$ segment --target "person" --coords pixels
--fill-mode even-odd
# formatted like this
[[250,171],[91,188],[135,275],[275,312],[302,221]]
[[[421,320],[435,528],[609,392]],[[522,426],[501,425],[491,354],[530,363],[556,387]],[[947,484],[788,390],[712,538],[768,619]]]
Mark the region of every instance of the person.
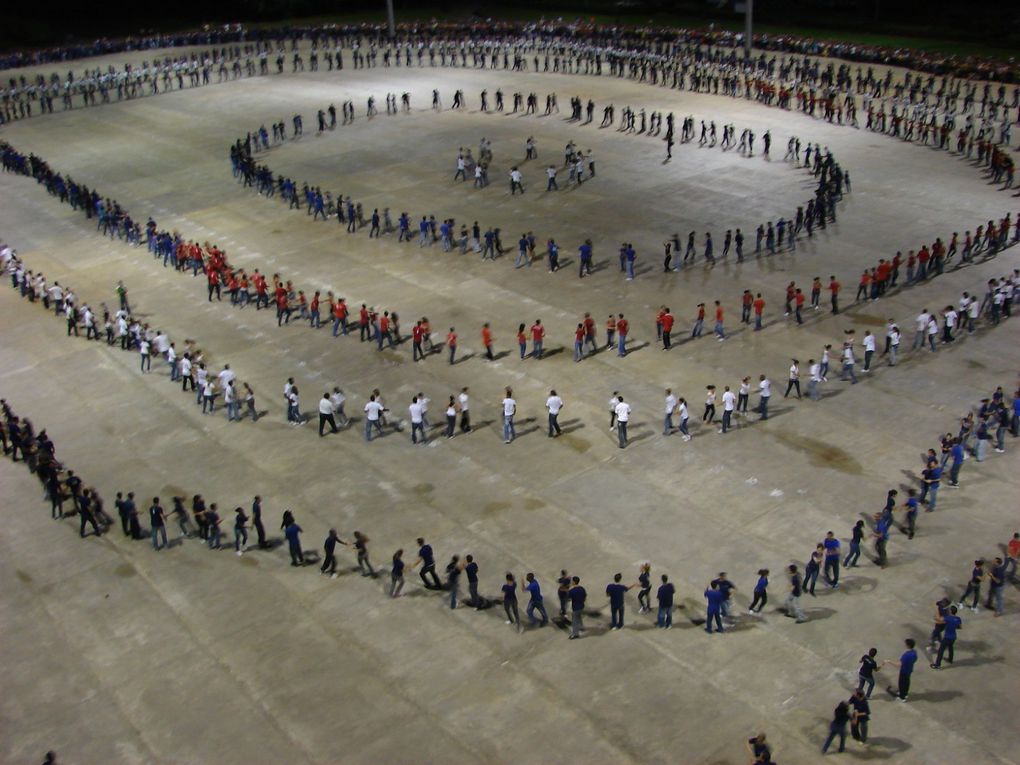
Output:
[[757,615],[761,613],[768,601],[767,589],[769,581],[768,578],[770,573],[768,569],[760,569],[758,572],[758,579],[754,588],[752,601],[750,605],[748,613],[752,615]]
[[656,626],[665,629],[671,629],[672,625],[672,614],[674,601],[675,589],[674,585],[668,581],[668,575],[664,574],[660,577],[662,583],[657,590],[658,612]]
[[611,630],[620,630],[624,625],[625,597],[626,593],[631,587],[621,583],[622,577],[622,573],[615,573],[613,582],[606,586],[606,594],[609,598],[611,611]]
[[242,556],[247,549],[247,543],[248,539],[247,526],[248,518],[241,507],[236,507],[235,512],[234,534],[235,538],[235,551],[238,556]]
[[505,584],[501,587],[503,594],[503,604],[506,616],[506,625],[515,625],[518,631],[521,631],[521,626],[519,614],[517,596],[516,592],[517,588],[513,573],[507,572]]
[[[529,601],[526,609],[526,613],[532,626],[538,623],[540,627],[545,627],[549,621],[547,613],[543,603],[543,599],[539,583],[532,572],[526,573],[526,583],[522,584],[522,588],[529,593]],[[540,613],[542,618],[540,623],[533,615],[536,610]]]
[[303,554],[300,542],[301,527],[297,524],[292,515],[287,511],[286,519],[284,529],[286,538],[288,542],[291,559],[291,565],[296,567],[305,565]]
[[[1007,555],[1004,573],[1011,581],[1015,582],[1017,578],[1017,566],[1020,559],[1020,532],[1014,534],[1007,544],[1006,555]],[[1020,400],[1019,396],[1017,400]]]
[[516,414],[516,402],[513,397],[513,393],[511,388],[507,387],[505,390],[505,396],[502,402],[503,416],[503,432],[505,444],[509,444],[516,436],[514,425],[514,418]]
[[626,447],[628,442],[627,435],[627,426],[631,412],[631,407],[624,400],[622,395],[617,395],[617,403],[615,407],[616,427],[618,437],[619,447],[622,449]]
[[839,588],[840,543],[832,531],[828,531],[826,537],[823,541],[824,551],[824,575],[826,583],[834,589]]
[[646,562],[641,565],[639,572],[638,583],[640,587],[638,595],[639,607],[639,613],[646,613],[650,611],[650,593],[651,589],[650,572],[650,563]]
[[790,589],[784,604],[786,616],[795,617],[797,623],[802,623],[806,621],[806,616],[800,606],[800,597],[802,593],[802,582],[801,577],[795,564],[790,564],[787,569],[789,575]]
[[719,588],[718,581],[713,580],[704,592],[707,602],[707,616],[705,630],[710,634],[713,632],[712,627],[714,622],[716,627],[716,631],[720,633],[724,632],[721,620],[723,593]]
[[870,717],[870,706],[868,701],[865,697],[863,691],[857,688],[849,700],[851,708],[851,720],[850,724],[851,736],[862,744],[867,742],[868,728],[868,724]]
[[409,407],[409,415],[411,423],[411,438],[412,444],[418,444],[418,434],[421,433],[421,441],[423,445],[427,444],[427,438],[425,428],[422,403],[421,405],[418,396],[414,396]]
[[857,567],[861,551],[860,547],[864,537],[865,529],[865,522],[862,520],[858,520],[852,530],[852,536],[848,546],[849,550],[843,562],[843,567]]
[[335,550],[336,544],[348,545],[347,542],[339,538],[336,529],[331,528],[329,531],[324,543],[324,553],[323,562],[320,570],[320,574],[324,574],[329,573],[332,579],[337,579]]
[[[441,589],[441,583],[436,572],[435,567],[434,554],[431,545],[427,544],[424,538],[419,537],[416,542],[419,546],[418,557],[412,566],[412,570],[417,567],[419,563],[423,565],[419,574],[424,586],[428,589]],[[428,577],[432,579],[431,584]]]
[[583,610],[585,605],[587,594],[585,589],[580,583],[580,578],[574,575],[571,579],[571,586],[568,592],[571,608],[571,630],[568,639],[576,639],[580,637],[580,633],[584,630],[583,623]]
[[833,719],[830,724],[829,729],[829,734],[821,750],[824,755],[833,741],[838,734],[840,740],[838,752],[845,752],[845,745],[847,728],[850,718],[850,707],[847,702],[841,701],[834,710]]
[[985,605],[986,609],[994,609],[996,618],[1004,613],[1003,600],[1003,592],[1005,585],[1005,565],[1001,557],[996,557],[992,566],[988,573],[989,589]]
[[403,549],[398,549],[394,554],[392,558],[391,577],[391,584],[389,594],[391,598],[400,597],[401,591],[405,582],[403,574],[404,570],[403,553]]
[[[875,684],[874,673],[880,669],[875,657],[876,657],[878,652],[876,648],[870,648],[867,654],[861,657],[858,675],[859,682],[857,690],[865,693],[866,698],[870,698]],[[868,690],[863,692],[866,685]]]
[[459,555],[453,555],[450,562],[446,567],[447,583],[447,589],[449,593],[449,597],[450,609],[456,609],[458,604],[460,574],[463,572],[464,565],[460,560]]
[[771,751],[766,740],[766,734],[762,732],[756,736],[748,740],[746,745],[749,753],[752,755],[754,765],[771,765],[772,761],[771,756]]
[[270,547],[266,538],[264,526],[262,520],[261,497],[257,495],[253,498],[252,511],[252,523],[258,536],[258,545],[260,549],[267,549]]
[[[164,547],[168,547],[168,543],[165,526],[165,514],[160,502],[159,497],[154,497],[152,504],[149,509],[151,532],[152,543],[154,550],[158,551]],[[82,525],[84,529],[84,523],[85,513],[82,513],[83,520]],[[98,529],[96,533],[98,536]],[[161,545],[159,541],[161,538]]]
[[985,578],[985,572],[984,567],[985,563],[983,559],[978,559],[974,561],[974,566],[964,592],[957,604],[959,608],[965,607],[964,602],[969,595],[973,595],[971,610],[977,613],[981,590],[981,585]]
[[334,416],[334,408],[328,392],[323,395],[319,403],[319,437],[324,437],[324,427],[327,423],[330,425],[332,433],[337,433],[338,430]]
[[888,691],[898,698],[899,702],[906,702],[909,694],[912,673],[917,660],[917,654],[915,648],[916,643],[914,639],[908,637],[904,642],[906,649],[901,655],[899,661],[887,660],[883,663],[899,666],[898,684],[896,690],[889,686]]
[[936,660],[929,665],[934,669],[941,669],[944,654],[951,665],[954,660],[954,648],[957,637],[957,630],[962,627],[962,618],[958,616],[958,607],[954,605],[949,607],[948,612],[941,618],[944,625],[943,632],[940,642]]
[[558,423],[558,415],[564,405],[562,400],[554,389],[551,390],[546,402],[546,406],[548,411],[548,438],[559,437],[562,433],[561,427]]

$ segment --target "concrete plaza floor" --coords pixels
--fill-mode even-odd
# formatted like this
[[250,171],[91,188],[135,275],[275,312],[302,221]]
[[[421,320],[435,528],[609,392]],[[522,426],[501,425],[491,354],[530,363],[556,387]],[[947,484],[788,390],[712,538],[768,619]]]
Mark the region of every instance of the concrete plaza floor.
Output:
[[[552,612],[560,568],[581,576],[589,594],[588,634],[572,643],[558,627],[515,633],[499,608],[453,610],[409,575],[406,598],[385,598],[387,578],[361,579],[346,548],[339,580],[289,567],[286,550],[213,553],[191,539],[160,553],[115,534],[79,541],[75,522],[52,523],[33,477],[5,460],[2,547],[0,762],[31,762],[53,748],[69,763],[744,762],[743,741],[763,729],[780,763],[816,760],[833,708],[854,687],[858,657],[875,645],[881,659],[897,659],[906,636],[925,644],[935,599],[959,595],[973,558],[994,556],[1017,527],[1016,441],[981,464],[965,462],[959,491],[943,490],[936,513],[923,515],[914,541],[894,532],[886,571],[868,561],[844,574],[842,587],[802,600],[810,620],[798,626],[775,611],[785,596],[784,567],[803,563],[828,529],[846,540],[855,521],[881,509],[887,489],[914,485],[924,452],[997,384],[1013,390],[1020,358],[1016,317],[937,352],[907,353],[895,369],[881,363],[852,388],[831,374],[821,402],[780,398],[792,355],[806,363],[851,328],[883,335],[887,317],[899,320],[907,349],[921,308],[939,309],[1018,267],[1018,248],[876,302],[849,306],[861,268],[1017,210],[1016,199],[987,185],[972,165],[943,153],[739,100],[673,91],[606,77],[381,68],[261,78],[29,120],[3,129],[2,138],[123,203],[133,215],[225,247],[232,262],[401,314],[406,335],[414,317],[427,315],[439,340],[456,325],[462,359],[451,367],[441,353],[412,364],[409,344],[385,351],[297,323],[278,329],[270,314],[206,301],[203,281],[166,270],[145,252],[109,240],[27,178],[0,176],[0,233],[30,264],[95,306],[123,279],[137,314],[179,342],[194,337],[214,372],[227,363],[254,388],[266,416],[256,424],[203,416],[157,361],[143,377],[136,355],[66,337],[63,323],[1,289],[0,391],[14,408],[53,436],[59,458],[99,489],[110,512],[115,491],[135,491],[139,499],[201,493],[228,518],[258,492],[274,536],[282,508],[295,510],[307,550],[318,550],[329,527],[369,534],[375,565],[384,568],[398,546],[412,563],[418,535],[434,544],[440,570],[453,554],[473,554],[481,566],[483,595],[496,599],[506,571],[537,573]],[[1019,686],[1016,588],[1008,588],[1005,617],[966,612],[954,667],[937,674],[922,654],[907,705],[875,689],[869,745],[848,744],[851,758],[902,763],[1020,763],[1012,703]],[[302,112],[306,135],[264,155],[271,168],[378,207],[500,227],[511,250],[522,230],[561,242],[567,269],[512,269],[512,254],[495,262],[354,235],[242,189],[231,175],[226,148],[240,134]],[[812,178],[782,161],[788,136],[830,147],[854,179],[835,224],[787,254],[661,274],[661,241],[674,231],[712,231],[719,255],[724,229],[742,227],[751,251],[757,223],[790,215],[813,194]],[[314,425],[288,427],[280,393],[293,375],[309,413],[323,391],[341,384],[356,414],[377,386],[398,418],[418,390],[430,395],[432,420],[442,421],[446,397],[470,385],[475,431],[417,449],[406,430],[366,444],[359,427],[319,440]],[[679,144],[669,165],[661,141],[596,128],[609,102],[735,125],[773,135],[772,161]],[[743,417],[725,437],[699,423],[690,442],[660,436],[664,387],[686,396],[698,424],[706,385],[731,385],[768,373],[777,389],[769,422]],[[626,630],[610,633],[604,587],[618,570],[632,583],[643,560],[676,583],[680,604],[672,632],[657,631],[629,595]],[[480,89],[524,92],[596,100],[595,124],[475,112]],[[573,328],[587,310],[601,323],[610,311],[631,318],[633,354],[571,361]],[[800,328],[781,315],[785,285],[833,273],[842,281],[847,311],[814,311]],[[571,138],[597,156],[597,177],[582,187],[544,195],[544,168]],[[702,591],[722,569],[737,583],[737,624],[727,635],[705,635]],[[451,182],[457,150],[484,137],[494,142],[493,184],[483,191]],[[685,341],[698,302],[725,304],[730,339]],[[548,359],[519,361],[513,333],[539,316],[548,327]],[[621,451],[608,428],[606,402],[616,389],[634,406],[630,447]],[[765,293],[768,325],[757,334],[736,323],[743,289]],[[316,137],[314,111],[351,97],[356,123]],[[411,92],[412,114],[363,119],[365,98]],[[678,346],[663,354],[654,337],[654,310],[664,303],[678,317]],[[537,139],[540,160],[524,164],[527,192],[511,199],[504,173],[522,158],[527,136]],[[770,567],[773,581],[764,619],[745,616],[756,570]],[[509,384],[519,404],[518,441],[502,443],[498,405]],[[565,399],[563,438],[546,439],[544,401],[552,387]],[[575,248],[585,236],[595,241],[598,272],[578,280]],[[637,279],[625,282],[614,253],[627,240],[639,251]],[[434,86],[448,106],[457,87],[469,98],[464,113],[427,109]],[[501,359],[485,362],[477,334],[491,322]]]

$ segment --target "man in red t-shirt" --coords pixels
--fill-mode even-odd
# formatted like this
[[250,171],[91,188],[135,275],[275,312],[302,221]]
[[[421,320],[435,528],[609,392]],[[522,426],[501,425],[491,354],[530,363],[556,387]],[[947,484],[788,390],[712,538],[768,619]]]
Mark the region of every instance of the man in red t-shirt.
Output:
[[668,307],[666,307],[662,316],[662,334],[663,350],[669,350],[671,347],[671,332],[675,319]]
[[750,290],[744,290],[742,297],[742,308],[741,323],[750,324],[750,318],[753,301],[753,297]]
[[839,314],[838,303],[838,297],[841,286],[839,282],[836,279],[834,275],[830,275],[830,282],[828,288],[831,298],[831,313],[835,314]]
[[629,322],[625,319],[623,314],[620,313],[616,322],[618,341],[618,356],[623,358],[626,354],[626,342],[629,329]]
[[545,334],[545,330],[541,323],[541,319],[536,319],[535,323],[531,326],[530,330],[533,344],[532,357],[536,359],[541,359],[543,351],[543,342]]
[[753,303],[753,308],[755,316],[755,331],[758,331],[762,329],[762,323],[763,311],[765,306],[765,302],[760,292],[758,293]]
[[457,345],[457,335],[454,327],[450,327],[446,340],[446,344],[449,351],[449,364],[452,365],[455,363],[455,357]]
[[481,332],[482,341],[485,349],[486,358],[491,361],[494,360],[493,349],[493,335],[489,323],[484,323]]
[[415,362],[420,359],[424,360],[425,356],[422,346],[424,335],[424,331],[420,320],[418,320],[412,329],[412,357]]

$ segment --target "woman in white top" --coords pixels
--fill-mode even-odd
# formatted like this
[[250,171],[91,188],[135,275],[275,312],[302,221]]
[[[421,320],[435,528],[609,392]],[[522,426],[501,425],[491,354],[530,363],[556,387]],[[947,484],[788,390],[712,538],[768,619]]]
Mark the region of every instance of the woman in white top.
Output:
[[679,421],[679,430],[681,433],[684,441],[688,441],[692,438],[689,433],[687,424],[689,417],[689,413],[687,403],[683,397],[679,398],[677,409]]
[[715,386],[707,386],[707,390],[705,406],[705,411],[703,417],[704,422],[712,423],[715,415],[715,405],[716,393]]

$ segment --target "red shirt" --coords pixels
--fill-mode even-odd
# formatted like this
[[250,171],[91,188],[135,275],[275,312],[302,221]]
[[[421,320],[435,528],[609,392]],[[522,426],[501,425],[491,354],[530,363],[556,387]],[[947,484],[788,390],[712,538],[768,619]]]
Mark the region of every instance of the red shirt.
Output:
[[446,343],[448,347],[456,347],[457,343],[457,334],[454,332],[450,332],[447,336]]
[[593,319],[589,316],[584,319],[583,323],[586,335],[594,336],[595,332],[595,323]]
[[838,294],[841,286],[839,281],[831,280],[828,288],[834,296]]
[[620,319],[617,323],[617,330],[619,334],[624,337],[628,335],[627,334],[629,329],[629,322],[625,319]]
[[423,340],[424,332],[420,325],[417,325],[412,328],[412,339],[414,343],[419,343]]
[[757,298],[753,303],[754,311],[756,315],[762,315],[765,304],[765,301],[761,298]]
[[671,313],[665,313],[662,318],[662,328],[664,332],[671,332],[675,319]]
[[796,293],[795,298],[796,304],[799,308],[803,305],[806,299],[804,294],[802,292]]
[[359,320],[362,325],[367,325],[369,322],[369,311],[365,308],[361,308],[359,314]]
[[752,305],[753,301],[753,296],[749,293],[744,293],[742,297],[742,305],[747,306]]
[[585,335],[585,331],[583,325],[578,327],[575,331],[575,342],[581,343],[584,339]]
[[492,344],[492,333],[491,329],[487,327],[483,327],[481,334],[482,335],[483,345],[487,347]]
[[715,310],[715,321],[721,323],[723,320],[723,308],[719,305]]
[[533,340],[538,341],[543,339],[545,332],[544,328],[540,324],[536,324],[531,326],[531,332]]
[[389,316],[383,315],[380,320],[380,331],[385,334],[389,328],[390,321]]
[[703,306],[699,307],[698,311],[697,318],[699,321],[703,321],[705,317],[705,310]]

